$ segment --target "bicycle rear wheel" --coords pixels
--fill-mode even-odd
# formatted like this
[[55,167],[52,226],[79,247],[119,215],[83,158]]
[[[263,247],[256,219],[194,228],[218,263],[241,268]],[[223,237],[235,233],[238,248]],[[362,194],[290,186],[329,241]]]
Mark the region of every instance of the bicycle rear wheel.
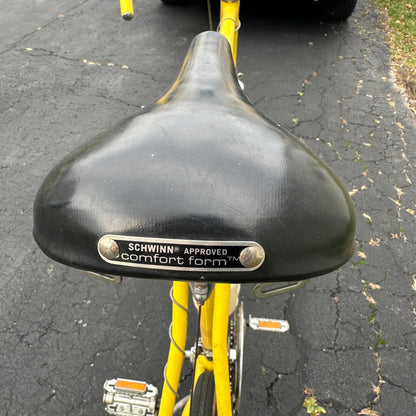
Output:
[[214,376],[213,372],[209,371],[204,371],[199,377],[195,386],[191,405],[190,416],[213,416],[215,411],[215,383]]

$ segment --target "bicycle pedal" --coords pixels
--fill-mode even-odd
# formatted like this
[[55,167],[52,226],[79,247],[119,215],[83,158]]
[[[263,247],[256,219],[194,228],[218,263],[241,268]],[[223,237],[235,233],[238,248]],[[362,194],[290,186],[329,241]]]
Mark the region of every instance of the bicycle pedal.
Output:
[[110,415],[119,416],[152,416],[156,414],[156,406],[158,394],[157,388],[150,384],[140,381],[124,379],[118,379],[106,380],[104,384],[104,392],[103,401],[105,405],[105,409]]
[[284,320],[273,319],[265,318],[256,318],[249,315],[248,323],[249,327],[255,330],[269,331],[274,332],[285,332],[289,330],[289,325],[288,321]]

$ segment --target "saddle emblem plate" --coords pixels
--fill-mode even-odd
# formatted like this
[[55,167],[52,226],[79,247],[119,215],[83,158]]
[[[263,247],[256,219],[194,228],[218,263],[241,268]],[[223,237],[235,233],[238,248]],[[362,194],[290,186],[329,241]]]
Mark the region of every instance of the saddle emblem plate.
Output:
[[160,269],[180,271],[221,272],[227,272],[252,271],[258,269],[263,263],[265,259],[265,252],[259,243],[248,241],[212,241],[200,240],[166,239],[142,237],[136,237],[108,234],[100,238],[97,247],[99,255],[107,263],[131,267],[153,269]]

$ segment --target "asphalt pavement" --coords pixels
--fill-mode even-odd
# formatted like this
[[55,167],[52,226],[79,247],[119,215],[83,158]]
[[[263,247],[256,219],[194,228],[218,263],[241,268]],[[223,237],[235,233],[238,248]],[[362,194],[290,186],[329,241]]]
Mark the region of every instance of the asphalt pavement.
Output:
[[[158,99],[174,81],[193,36],[209,28],[205,11],[200,5],[169,7],[156,0],[135,0],[136,18],[128,23],[120,18],[117,0],[23,0],[16,2],[0,1],[0,157],[1,199],[0,206],[2,243],[0,285],[0,416],[105,415],[101,401],[103,380],[114,377],[139,378],[162,387],[164,362],[167,355],[170,317],[169,282],[126,278],[121,286],[113,286],[53,262],[42,254],[31,237],[33,199],[46,174],[64,155],[89,138]],[[316,278],[298,292],[258,301],[250,294],[251,284],[242,288],[246,315],[287,318],[292,329],[283,335],[247,331],[241,415],[256,414],[283,416],[308,415],[302,407],[306,388],[310,388],[329,416],[411,416],[416,414],[416,330],[415,326],[416,254],[416,121],[392,80],[391,65],[378,12],[370,0],[360,0],[355,13],[346,23],[325,23],[291,13],[279,15],[272,4],[265,6],[265,17],[242,5],[238,68],[244,75],[245,92],[259,109],[291,131],[333,168],[352,196],[357,212],[357,254],[341,270]],[[189,369],[184,368],[184,383],[189,382]]]

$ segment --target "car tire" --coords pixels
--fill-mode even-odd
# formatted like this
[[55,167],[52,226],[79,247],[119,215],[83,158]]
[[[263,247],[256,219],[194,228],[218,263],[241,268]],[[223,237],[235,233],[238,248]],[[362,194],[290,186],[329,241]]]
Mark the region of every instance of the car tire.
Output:
[[186,4],[190,2],[189,0],[161,0],[164,4],[171,5],[182,5]]
[[342,21],[348,19],[353,12],[356,6],[358,0],[317,0],[319,17],[323,19],[338,20]]

